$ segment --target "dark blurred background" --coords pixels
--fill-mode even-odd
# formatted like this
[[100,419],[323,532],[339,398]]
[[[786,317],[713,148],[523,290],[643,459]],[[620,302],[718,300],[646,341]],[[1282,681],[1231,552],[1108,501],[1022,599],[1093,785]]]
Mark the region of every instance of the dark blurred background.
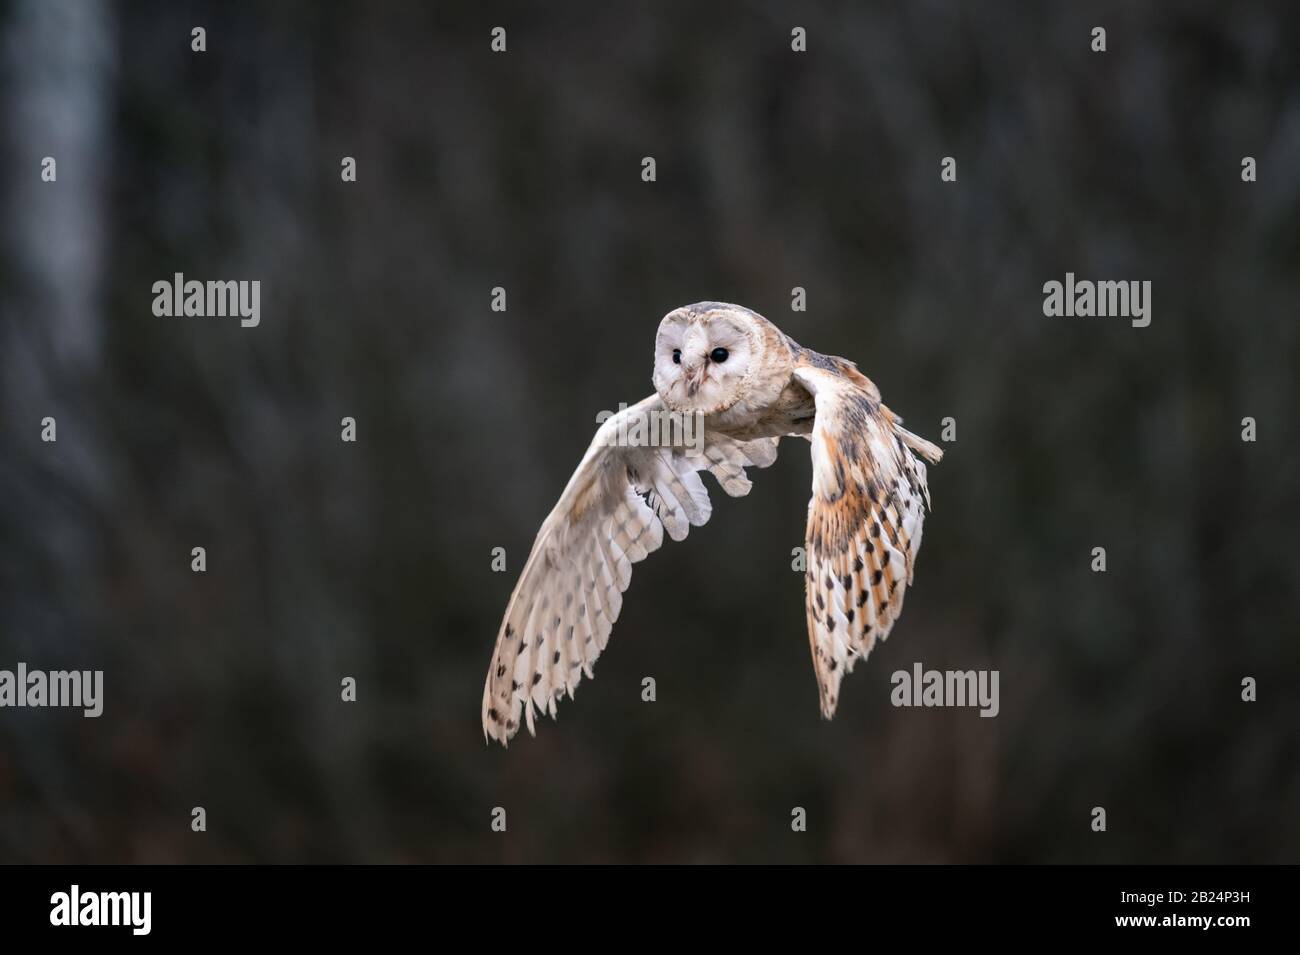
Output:
[[[106,711],[97,721],[66,710],[0,710],[0,861],[498,861],[1300,862],[1300,638],[1296,430],[1300,243],[1300,8],[1284,2],[1145,4],[612,4],[0,3],[0,667],[103,668]],[[914,430],[937,441],[946,415],[958,430],[930,481],[935,507],[901,625],[850,678],[834,722],[820,721],[792,548],[801,544],[811,474],[806,443],[790,441],[744,500],[713,492],[714,520],[640,566],[597,676],[531,738],[488,748],[478,724],[483,678],[501,614],[535,533],[593,435],[596,413],[647,395],[656,322],[672,307],[702,299],[737,301],[764,313],[802,344],[855,359]],[[1002,713],[891,707],[889,674],[912,666],[999,669]],[[1041,286],[1070,270],[1082,278],[1151,280],[1153,320],[1044,318]],[[187,277],[262,281],[262,323],[152,315],[153,281]],[[957,158],[958,182],[940,182],[940,157]],[[340,442],[342,416],[357,418],[358,443]],[[357,158],[358,182],[340,182],[341,157]],[[508,833],[489,830],[492,807],[508,809]],[[1258,679],[1258,703],[1240,701],[1242,677]],[[1090,831],[1092,806],[1108,809],[1108,832]],[[358,679],[358,702],[340,702],[342,677]],[[808,53],[790,51],[792,27],[807,28]],[[1107,547],[1108,573],[1090,572],[1094,546]],[[658,182],[641,182],[641,157],[657,158]],[[58,158],[58,183],[40,181],[45,155]],[[40,442],[44,416],[57,418],[58,443]],[[189,570],[196,545],[208,548],[207,574]],[[1257,158],[1258,182],[1241,181],[1241,157]],[[793,806],[808,809],[808,832],[791,832]],[[207,53],[191,52],[191,27],[207,29]],[[507,288],[508,312],[490,310],[492,287]],[[207,809],[208,832],[190,831],[193,806]],[[496,25],[507,28],[508,53],[489,50]],[[791,312],[792,287],[807,288],[808,311]],[[658,702],[641,702],[642,677],[657,679]],[[1258,442],[1241,441],[1242,417],[1258,420]],[[490,571],[496,546],[507,548],[509,573]],[[1107,28],[1107,53],[1089,50],[1096,25]]]

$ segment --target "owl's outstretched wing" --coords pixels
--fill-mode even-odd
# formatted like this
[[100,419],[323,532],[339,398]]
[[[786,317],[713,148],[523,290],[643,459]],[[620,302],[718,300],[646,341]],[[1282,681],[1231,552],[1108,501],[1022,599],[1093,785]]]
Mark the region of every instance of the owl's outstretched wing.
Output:
[[943,457],[939,448],[904,429],[900,419],[881,403],[878,390],[848,362],[833,360],[796,366],[794,377],[814,396],[816,411],[811,438],[813,481],[807,527],[806,603],[810,643],[824,719],[834,716],[843,675],[870,652],[876,641],[885,639],[901,612],[905,589],[911,582],[929,498],[925,463],[916,454],[935,464]]
[[543,523],[506,610],[488,672],[482,704],[482,721],[486,736],[506,744],[524,722],[533,734],[535,709],[555,715],[556,702],[566,691],[571,697],[583,674],[590,678],[594,662],[605,647],[630,580],[631,566],[661,546],[664,529],[673,540],[682,540],[690,527],[705,524],[711,513],[711,502],[698,472],[709,470],[730,496],[744,496],[752,486],[743,468],[753,465],[765,468],[776,459],[776,438],[742,442],[708,430],[694,447],[627,446],[640,421],[665,409],[656,395],[605,420],[553,511]]

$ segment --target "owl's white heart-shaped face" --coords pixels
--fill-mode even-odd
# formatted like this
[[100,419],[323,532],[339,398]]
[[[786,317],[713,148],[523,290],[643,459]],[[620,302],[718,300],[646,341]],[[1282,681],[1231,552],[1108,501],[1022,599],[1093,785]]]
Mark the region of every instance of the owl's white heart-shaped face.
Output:
[[748,311],[722,305],[712,307],[690,306],[669,312],[660,324],[656,338],[653,381],[660,398],[671,410],[715,414],[730,408],[743,394],[755,370],[763,361],[764,346],[758,322]]

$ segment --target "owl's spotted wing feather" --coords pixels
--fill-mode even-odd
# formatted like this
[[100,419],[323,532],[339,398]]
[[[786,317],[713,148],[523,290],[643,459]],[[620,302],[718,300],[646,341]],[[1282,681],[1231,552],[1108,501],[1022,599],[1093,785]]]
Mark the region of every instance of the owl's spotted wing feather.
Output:
[[591,679],[593,664],[606,645],[631,577],[631,567],[661,545],[665,529],[674,541],[685,537],[690,526],[700,526],[710,518],[711,502],[698,472],[708,470],[730,496],[744,496],[751,486],[744,469],[748,466],[766,467],[776,459],[776,438],[742,442],[714,432],[706,432],[702,448],[630,447],[616,443],[636,416],[663,410],[659,397],[652,396],[606,420],[553,510],[542,526],[506,610],[486,680],[481,717],[486,736],[506,744],[523,722],[533,734],[535,710],[555,714],[557,701],[565,692],[571,696],[584,674]]
[[943,455],[939,448],[902,428],[901,420],[880,403],[877,388],[847,361],[824,360],[795,367],[794,376],[814,397],[816,412],[811,438],[814,486],[808,512],[806,601],[810,643],[824,718],[833,717],[843,675],[879,641],[885,639],[901,612],[905,590],[911,581],[929,499],[925,464],[916,454],[936,464]]

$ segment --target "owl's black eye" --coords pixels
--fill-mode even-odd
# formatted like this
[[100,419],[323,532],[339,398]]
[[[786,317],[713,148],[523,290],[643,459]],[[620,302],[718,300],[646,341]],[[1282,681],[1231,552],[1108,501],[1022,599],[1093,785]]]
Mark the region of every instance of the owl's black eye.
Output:
[[673,362],[676,364],[680,364],[681,360],[681,349],[673,349],[672,356]]
[[726,361],[729,354],[726,348],[718,347],[713,350],[710,355],[711,361],[715,363],[722,363]]

